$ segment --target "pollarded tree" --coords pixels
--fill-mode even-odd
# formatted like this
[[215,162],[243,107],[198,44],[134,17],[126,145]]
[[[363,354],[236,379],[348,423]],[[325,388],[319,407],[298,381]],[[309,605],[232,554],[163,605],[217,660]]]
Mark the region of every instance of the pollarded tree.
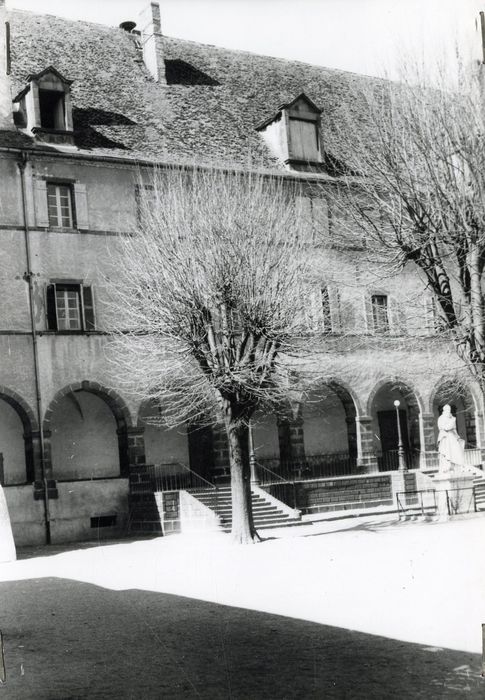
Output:
[[239,542],[253,541],[256,536],[252,520],[249,465],[246,456],[247,425],[256,407],[276,407],[290,391],[289,366],[305,350],[302,329],[302,292],[312,261],[308,227],[299,212],[294,187],[282,180],[252,174],[196,169],[191,170],[161,169],[139,188],[140,224],[134,235],[120,237],[119,253],[114,256],[112,273],[107,283],[114,334],[110,355],[117,369],[140,399],[153,399],[164,407],[164,421],[173,426],[187,421],[219,419],[225,427],[229,448],[233,512],[232,536]]
[[431,86],[416,69],[409,70],[400,83],[370,80],[334,120],[335,127],[329,134],[327,145],[345,161],[348,170],[337,187],[329,192],[344,228],[351,229],[363,239],[371,256],[383,253],[388,263],[397,268],[414,263],[434,297],[440,326],[453,341],[459,354],[484,388],[485,351],[483,270],[485,263],[485,115],[480,72],[460,69],[458,82],[449,80],[442,72],[438,86]]

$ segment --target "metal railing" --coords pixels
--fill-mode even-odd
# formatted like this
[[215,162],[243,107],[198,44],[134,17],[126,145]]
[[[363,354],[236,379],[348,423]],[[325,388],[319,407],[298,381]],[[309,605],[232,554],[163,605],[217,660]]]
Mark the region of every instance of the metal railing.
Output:
[[[379,471],[393,471],[399,469],[399,451],[397,450],[389,450],[377,457]],[[420,450],[404,450],[404,461],[406,469],[418,469],[420,465]]]
[[150,478],[155,491],[171,491],[197,489],[203,489],[218,490],[215,485],[183,464],[178,462],[171,463],[147,465],[147,473]]
[[[469,448],[465,450],[465,466],[474,466],[481,468],[482,461],[480,448]],[[426,465],[426,469],[439,469],[439,453],[436,451],[428,451],[423,453]]]
[[446,495],[448,514],[453,515],[473,512],[477,512],[476,496],[475,487],[467,487],[465,488],[455,489],[446,491]]
[[324,454],[308,455],[301,459],[285,460],[281,460],[276,458],[264,459],[258,459],[258,463],[284,480],[291,481],[295,479],[300,480],[311,480],[317,478],[327,478],[350,475],[356,472],[357,461],[356,457],[351,456],[347,453],[332,453]]
[[398,492],[396,495],[397,506],[399,518],[402,516],[409,515],[418,511],[423,515],[432,513],[435,514],[437,510],[436,491],[433,489],[426,489],[426,490]]
[[255,472],[257,479],[259,485],[273,497],[292,508],[297,509],[297,497],[295,481],[288,479],[273,471],[259,462],[255,462]]

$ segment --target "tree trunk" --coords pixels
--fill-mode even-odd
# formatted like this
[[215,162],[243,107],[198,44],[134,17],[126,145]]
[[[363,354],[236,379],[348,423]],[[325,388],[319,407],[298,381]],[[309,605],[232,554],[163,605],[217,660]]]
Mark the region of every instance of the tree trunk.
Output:
[[247,452],[244,448],[244,441],[247,437],[247,431],[244,425],[228,416],[226,410],[226,430],[228,439],[231,479],[232,513],[232,537],[236,543],[246,544],[256,542],[260,539],[254,527],[252,512],[251,495],[250,468]]

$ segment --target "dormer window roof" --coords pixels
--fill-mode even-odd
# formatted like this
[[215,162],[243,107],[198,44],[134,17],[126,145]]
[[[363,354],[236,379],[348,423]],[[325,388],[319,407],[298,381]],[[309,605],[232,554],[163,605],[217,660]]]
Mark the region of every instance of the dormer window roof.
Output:
[[307,166],[322,164],[322,153],[320,131],[321,115],[322,111],[306,94],[302,93],[291,101],[280,106],[277,113],[258,126],[257,130],[262,133],[263,137],[275,156],[282,160],[289,169],[305,170]]
[[68,144],[73,143],[73,128],[70,86],[72,82],[59,73],[54,67],[50,66],[39,73],[28,75],[26,87],[14,98],[13,102],[18,105],[16,122],[18,126],[32,133],[41,140],[51,143]]

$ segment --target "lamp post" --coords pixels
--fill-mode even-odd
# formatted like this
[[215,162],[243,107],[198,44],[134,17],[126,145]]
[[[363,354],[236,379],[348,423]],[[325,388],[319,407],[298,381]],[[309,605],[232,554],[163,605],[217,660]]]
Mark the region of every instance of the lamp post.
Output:
[[398,437],[398,469],[402,471],[406,470],[405,454],[402,439],[399,410],[400,402],[397,398],[394,402],[394,405],[396,409],[396,414]]
[[248,425],[248,442],[249,454],[250,474],[250,478],[251,484],[258,485],[259,481],[257,477],[256,468],[253,437],[252,422],[250,418]]

